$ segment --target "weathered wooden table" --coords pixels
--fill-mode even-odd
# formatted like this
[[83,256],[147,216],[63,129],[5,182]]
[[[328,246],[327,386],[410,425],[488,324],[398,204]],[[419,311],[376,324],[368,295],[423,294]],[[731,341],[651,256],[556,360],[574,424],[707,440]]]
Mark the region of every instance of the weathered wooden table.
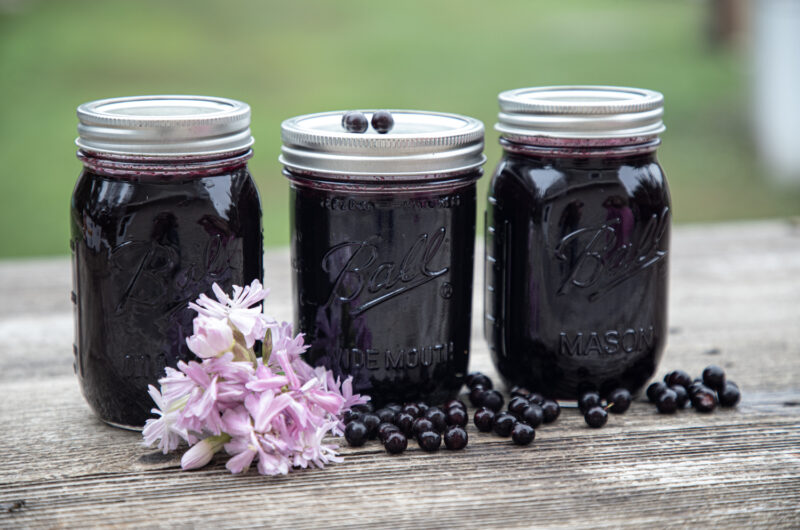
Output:
[[[469,426],[470,443],[466,451],[425,454],[414,443],[402,456],[389,457],[376,441],[358,449],[342,448],[345,461],[322,470],[303,470],[284,477],[231,476],[219,462],[195,472],[181,472],[178,459],[141,447],[139,434],[110,428],[95,419],[82,399],[72,368],[72,325],[69,260],[4,261],[0,266],[0,527],[172,526],[369,527],[650,527],[695,525],[800,527],[800,226],[787,221],[677,227],[673,236],[669,344],[658,375],[679,367],[696,376],[708,363],[720,364],[745,394],[738,408],[703,415],[688,409],[670,417],[657,414],[652,405],[637,401],[626,415],[612,416],[605,429],[590,430],[575,410],[564,410],[558,422],[538,429],[535,444],[524,449]],[[265,283],[272,288],[266,312],[288,320],[291,314],[288,253],[282,250],[267,252]],[[493,373],[481,327],[482,300],[475,294],[472,368]]]

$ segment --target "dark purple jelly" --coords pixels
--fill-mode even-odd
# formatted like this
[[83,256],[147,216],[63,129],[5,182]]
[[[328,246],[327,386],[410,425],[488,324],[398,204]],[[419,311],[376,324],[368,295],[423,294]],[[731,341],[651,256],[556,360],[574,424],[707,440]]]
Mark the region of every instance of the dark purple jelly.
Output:
[[243,102],[217,97],[168,95],[113,98],[84,103],[78,107],[78,156],[84,166],[73,193],[71,207],[71,245],[73,260],[73,300],[75,315],[74,367],[87,402],[102,420],[118,427],[141,428],[156,405],[148,394],[148,385],[157,385],[167,366],[175,367],[179,360],[195,359],[184,341],[193,333],[194,311],[187,306],[202,293],[210,294],[214,282],[230,293],[233,285],[246,285],[262,277],[262,237],[260,200],[246,163],[251,156],[250,107]]
[[663,129],[663,96],[655,91],[635,88],[596,86],[555,86],[509,90],[499,95],[498,129],[504,153],[490,184],[486,217],[484,330],[496,369],[509,385],[520,385],[553,398],[571,400],[591,390],[604,395],[620,387],[636,394],[654,373],[664,349],[667,332],[668,264],[671,210],[667,180],[655,156]]
[[469,361],[476,206],[476,180],[482,175],[484,130],[481,121],[460,115],[411,110],[363,111],[369,117],[387,118],[394,126],[355,134],[342,125],[343,111],[296,116],[283,122],[281,160],[290,183],[291,243],[296,328],[305,334],[310,348],[305,356],[310,363],[326,367],[342,379],[352,375],[354,392],[370,395],[375,404],[416,402],[443,403],[457,394],[466,374]]
[[611,156],[586,156],[587,150],[549,149],[538,155],[536,149],[502,142],[507,151],[491,182],[486,215],[485,330],[492,356],[502,377],[510,384],[524,385],[556,398],[575,399],[581,387],[595,387],[603,392],[622,387],[637,392],[653,374],[665,345],[667,330],[667,260],[670,231],[670,201],[666,181],[653,151],[644,154],[635,148],[620,148]]
[[245,285],[262,276],[262,236],[260,203],[256,188],[245,165],[221,173],[201,176],[131,178],[103,176],[86,169],[79,178],[72,197],[71,226],[75,281],[72,296],[76,312],[75,368],[86,400],[101,419],[117,425],[134,427],[143,425],[154,405],[148,393],[148,386],[164,376],[164,368],[195,357],[187,348],[185,338],[192,334],[192,321],[196,313],[186,306],[201,293],[210,293],[214,281],[230,293],[232,285]]
[[295,297],[295,322],[311,346],[306,355],[310,363],[327,367],[338,376],[354,375],[354,391],[369,394],[378,403],[423,400],[438,403],[453,397],[461,386],[468,367],[471,314],[476,197],[475,182],[481,171],[474,171],[445,182],[409,185],[380,185],[350,184],[344,189],[316,178],[312,180],[287,171],[291,184],[292,245]]

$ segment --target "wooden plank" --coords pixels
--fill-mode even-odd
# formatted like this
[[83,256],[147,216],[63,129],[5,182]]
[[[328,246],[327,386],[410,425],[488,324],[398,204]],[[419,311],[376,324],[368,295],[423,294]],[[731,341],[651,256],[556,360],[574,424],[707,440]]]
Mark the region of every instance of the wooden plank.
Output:
[[[672,417],[658,416],[649,404],[637,403],[627,415],[612,417],[607,429],[589,430],[575,410],[566,410],[555,424],[539,429],[534,446],[516,449],[507,440],[469,430],[472,439],[466,452],[429,455],[414,447],[400,457],[388,457],[376,442],[359,449],[344,448],[345,463],[322,470],[303,471],[287,477],[229,476],[220,462],[201,472],[178,473],[178,460],[138,447],[139,434],[104,427],[91,417],[71,381],[64,378],[50,382],[50,393],[40,384],[41,398],[28,408],[30,382],[12,383],[0,413],[3,419],[3,453],[13,464],[0,470],[3,500],[26,499],[24,511],[0,515],[0,523],[81,526],[100,520],[108,525],[146,525],[154,513],[164,513],[166,522],[243,525],[254,520],[304,527],[334,523],[342,514],[375,523],[403,522],[416,526],[527,524],[597,524],[591,513],[603,513],[603,526],[655,524],[673,516],[686,523],[741,524],[754,521],[767,524],[798,522],[796,509],[800,500],[800,424],[796,407],[785,407],[784,402],[800,402],[800,393],[753,394],[737,409],[702,415],[689,410]],[[236,513],[225,514],[225,503],[236,505]],[[215,503],[209,507],[207,492],[213,492]]]
[[[15,302],[0,309],[0,452],[0,504],[23,498],[26,504],[16,512],[0,512],[0,527],[169,526],[180,525],[218,527],[263,525],[299,528],[378,525],[412,527],[625,527],[690,525],[800,527],[800,237],[800,231],[787,221],[678,227],[673,236],[670,343],[660,373],[677,366],[695,373],[711,362],[723,365],[743,389],[745,398],[738,408],[704,415],[688,410],[671,417],[659,416],[649,404],[637,401],[626,415],[611,417],[607,428],[590,430],[575,410],[565,410],[555,424],[538,429],[533,446],[519,449],[506,440],[469,429],[470,443],[466,451],[425,454],[414,445],[404,455],[389,457],[375,441],[362,448],[342,448],[345,462],[320,470],[304,470],[285,477],[230,476],[220,459],[200,472],[179,472],[179,460],[139,446],[140,434],[108,428],[94,418],[81,397],[71,366],[72,331],[68,259],[0,262],[0,296]],[[266,254],[266,283],[272,288],[267,311],[283,319],[291,319],[291,297],[286,250]],[[494,374],[482,334],[480,289],[474,305],[472,367]]]

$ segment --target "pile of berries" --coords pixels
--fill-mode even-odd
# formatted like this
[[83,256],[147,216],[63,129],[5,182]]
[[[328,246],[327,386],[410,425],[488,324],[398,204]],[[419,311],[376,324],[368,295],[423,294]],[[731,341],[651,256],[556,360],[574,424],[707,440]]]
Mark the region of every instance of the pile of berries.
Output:
[[544,398],[541,394],[516,386],[511,389],[507,411],[501,411],[504,401],[502,394],[493,388],[492,381],[485,375],[479,372],[473,372],[467,376],[466,381],[469,391],[469,401],[478,408],[473,417],[475,426],[482,432],[492,432],[503,437],[511,436],[513,442],[518,445],[528,445],[535,439],[535,428],[544,423],[551,423],[560,415],[560,406],[556,401]]
[[629,391],[624,388],[618,388],[607,394],[604,405],[599,393],[595,391],[591,391],[583,393],[578,400],[578,407],[584,416],[584,419],[588,426],[594,428],[601,428],[608,422],[608,412],[619,414],[625,413],[631,405],[632,397]]
[[[369,122],[365,114],[359,111],[348,111],[342,117],[342,127],[349,132],[354,133],[362,133],[366,132],[369,126]],[[373,112],[371,120],[371,124],[374,130],[380,134],[386,134],[394,127],[394,120],[390,112],[383,110]]]
[[345,438],[350,445],[355,447],[362,446],[368,440],[379,439],[390,454],[399,454],[406,450],[409,438],[415,438],[422,449],[429,452],[437,451],[443,441],[446,448],[450,450],[460,450],[465,448],[468,442],[468,435],[466,429],[468,415],[466,406],[461,400],[451,400],[442,407],[430,406],[423,402],[408,403],[402,406],[391,403],[375,411],[370,403],[355,406],[344,414],[343,419],[345,425]]
[[[467,446],[468,438],[466,428],[468,421],[467,406],[460,400],[454,399],[440,407],[430,406],[422,402],[408,403],[403,406],[391,403],[375,411],[370,403],[355,406],[344,414],[345,438],[350,445],[356,447],[363,445],[367,440],[379,439],[390,454],[402,453],[407,447],[409,438],[415,438],[422,449],[430,452],[438,450],[443,440],[447,449],[460,450]],[[503,437],[510,437],[516,445],[529,445],[535,438],[535,427],[555,421],[559,417],[561,409],[557,401],[518,386],[512,387],[506,410],[502,410],[505,403],[503,395],[493,388],[491,378],[479,372],[471,372],[466,379],[469,401],[477,409],[472,419],[479,432],[492,432]],[[661,413],[673,413],[690,403],[699,412],[712,412],[716,406],[733,407],[739,402],[741,395],[737,385],[726,379],[725,373],[720,367],[711,365],[704,370],[701,377],[693,380],[685,371],[677,370],[668,373],[663,380],[649,385],[645,394]],[[583,392],[578,400],[578,406],[588,427],[601,428],[608,422],[608,412],[619,414],[626,413],[632,402],[631,392],[624,388],[617,388],[603,397],[596,391]]]
[[651,384],[646,391],[648,399],[655,404],[660,413],[670,414],[682,409],[689,403],[699,412],[712,412],[718,404],[724,407],[733,407],[740,401],[741,394],[736,383],[726,380],[726,375],[723,369],[714,364],[703,369],[702,376],[693,380],[688,373],[682,370],[675,370],[668,373],[664,378],[663,382],[659,381]]

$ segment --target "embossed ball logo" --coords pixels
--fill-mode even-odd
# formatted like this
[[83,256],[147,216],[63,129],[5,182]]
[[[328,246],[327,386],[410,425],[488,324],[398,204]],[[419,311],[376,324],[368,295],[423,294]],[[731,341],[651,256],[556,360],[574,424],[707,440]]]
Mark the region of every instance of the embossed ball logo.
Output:
[[[391,261],[380,261],[378,245],[383,241],[378,236],[362,241],[349,241],[333,246],[322,258],[322,269],[333,278],[333,286],[325,306],[330,306],[336,302],[347,303],[358,300],[358,305],[350,309],[350,314],[354,316],[362,313],[373,307],[441,277],[449,271],[449,267],[436,268],[433,264],[439,255],[445,240],[446,229],[442,227],[430,234],[426,233],[420,234],[403,255],[399,262]],[[452,285],[446,282],[440,288],[439,292],[445,299],[453,295]]]

